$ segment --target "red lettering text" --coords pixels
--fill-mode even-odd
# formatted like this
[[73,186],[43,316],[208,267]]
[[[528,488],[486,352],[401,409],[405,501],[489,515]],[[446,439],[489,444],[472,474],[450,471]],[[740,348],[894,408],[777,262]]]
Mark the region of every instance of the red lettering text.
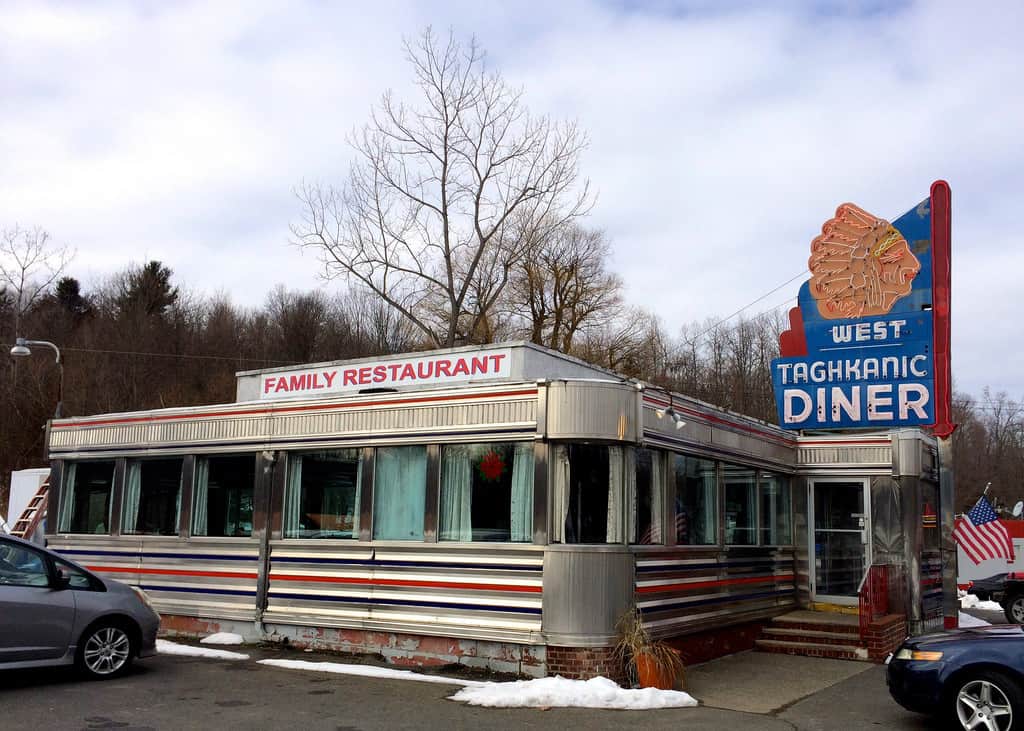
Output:
[[326,387],[329,388],[331,387],[333,381],[337,375],[337,371],[333,371],[329,372],[324,372],[323,375],[326,382]]
[[465,358],[459,358],[454,364],[451,375],[453,376],[460,375],[470,375],[469,366]]
[[373,383],[379,383],[385,380],[387,376],[387,370],[385,366],[381,365],[373,368]]
[[446,359],[441,359],[436,362],[435,367],[435,373],[437,377],[445,376],[449,376],[451,375],[449,371],[451,363]]
[[357,371],[354,369],[346,369],[343,373],[343,381],[342,385],[357,385],[356,381]]

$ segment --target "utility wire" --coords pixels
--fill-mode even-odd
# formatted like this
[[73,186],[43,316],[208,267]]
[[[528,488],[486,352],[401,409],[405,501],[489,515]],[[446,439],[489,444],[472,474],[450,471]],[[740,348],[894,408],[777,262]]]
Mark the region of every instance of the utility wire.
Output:
[[[61,351],[138,356],[211,360],[239,361],[259,363],[270,363],[288,365],[297,365],[299,361],[281,360],[266,358],[252,358],[233,356],[203,355],[197,354],[182,354],[116,350],[73,347],[61,347]],[[4,347],[10,347],[6,343]]]

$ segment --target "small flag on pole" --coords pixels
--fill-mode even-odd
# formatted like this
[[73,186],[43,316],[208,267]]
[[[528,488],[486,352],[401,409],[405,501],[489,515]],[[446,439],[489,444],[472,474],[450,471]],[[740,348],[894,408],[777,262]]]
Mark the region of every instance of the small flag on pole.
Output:
[[1014,561],[1014,551],[1011,537],[987,499],[982,495],[971,510],[957,520],[952,534],[954,539],[963,549],[966,555],[976,564],[986,559],[1003,557],[1009,562]]

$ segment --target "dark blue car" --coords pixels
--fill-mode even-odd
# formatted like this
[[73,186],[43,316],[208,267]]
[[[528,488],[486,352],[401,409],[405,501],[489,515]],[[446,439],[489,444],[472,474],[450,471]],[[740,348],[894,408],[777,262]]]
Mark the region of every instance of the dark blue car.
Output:
[[888,663],[887,680],[890,693],[898,703],[909,710],[938,716],[944,720],[958,722],[959,728],[986,731],[1024,730],[1024,632],[1019,625],[996,625],[966,628],[910,638],[895,652]]

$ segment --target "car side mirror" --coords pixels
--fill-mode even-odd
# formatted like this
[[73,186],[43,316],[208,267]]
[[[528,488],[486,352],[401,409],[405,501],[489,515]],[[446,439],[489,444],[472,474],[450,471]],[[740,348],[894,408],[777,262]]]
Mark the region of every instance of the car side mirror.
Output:
[[56,590],[65,590],[69,588],[71,580],[70,576],[66,570],[60,567],[57,567],[55,576],[53,582],[53,588]]

